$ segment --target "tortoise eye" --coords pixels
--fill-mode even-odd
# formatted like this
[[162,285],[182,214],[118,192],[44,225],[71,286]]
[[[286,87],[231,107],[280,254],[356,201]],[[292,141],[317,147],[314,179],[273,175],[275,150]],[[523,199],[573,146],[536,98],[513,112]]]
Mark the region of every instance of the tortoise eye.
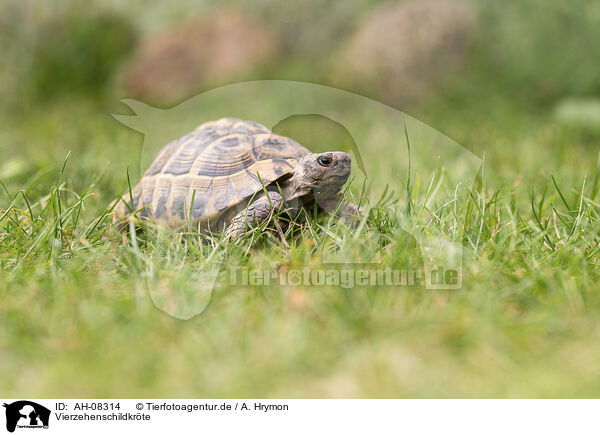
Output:
[[331,157],[327,156],[320,156],[318,159],[318,163],[322,166],[328,167],[327,166],[331,165],[332,161]]

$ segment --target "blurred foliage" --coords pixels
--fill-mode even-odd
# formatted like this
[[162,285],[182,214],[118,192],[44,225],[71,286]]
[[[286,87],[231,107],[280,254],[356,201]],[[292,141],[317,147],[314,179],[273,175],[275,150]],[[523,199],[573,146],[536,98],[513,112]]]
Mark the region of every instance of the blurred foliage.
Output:
[[[331,71],[352,70],[351,60],[337,56],[364,25],[371,12],[382,5],[393,5],[393,1],[369,0],[351,0],[343,3],[321,0],[278,2],[270,0],[216,2],[207,0],[198,2],[186,1],[168,4],[162,2],[135,0],[125,3],[112,0],[96,0],[85,8],[70,0],[49,3],[8,1],[0,6],[2,29],[0,37],[5,63],[0,68],[0,91],[7,100],[14,96],[16,90],[27,91],[18,96],[31,102],[72,91],[87,94],[124,92],[110,85],[122,60],[130,60],[138,31],[141,37],[152,35],[168,27],[175,28],[187,17],[206,14],[218,8],[235,8],[257,19],[276,36],[285,53],[273,67],[267,70],[245,72],[235,80],[266,78],[302,80],[331,84]],[[600,2],[581,0],[551,0],[511,1],[461,0],[477,10],[476,29],[468,45],[466,59],[458,70],[436,64],[430,68],[444,71],[444,80],[434,79],[429,85],[434,92],[427,92],[422,99],[414,102],[389,101],[403,109],[439,103],[439,96],[448,101],[465,101],[469,104],[485,104],[491,95],[515,100],[512,104],[546,104],[564,97],[598,95],[600,88],[597,60],[600,56]],[[360,87],[345,85],[348,90],[364,92],[378,83],[363,83]]]
[[335,85],[342,86],[372,97],[401,109],[426,101],[435,90],[450,77],[463,67],[473,34],[473,26],[476,14],[472,7],[463,0],[408,0],[401,2],[385,4],[370,11],[350,38],[338,51],[330,65],[331,79]]
[[294,57],[307,57],[313,59],[318,59],[336,49],[339,42],[349,35],[363,12],[368,10],[370,5],[376,3],[375,1],[351,0],[340,2],[324,0],[290,1],[283,2],[276,0],[262,0],[253,4],[245,3],[240,3],[248,12],[256,15],[264,20],[271,27],[275,28],[281,36],[283,47]]
[[3,69],[4,74],[13,76],[16,80],[15,87],[22,102],[44,100],[50,97],[74,94],[93,95],[97,96],[105,91],[119,63],[123,60],[136,44],[137,32],[133,23],[120,14],[93,6],[85,7],[72,4],[65,8],[57,7],[55,11],[50,11],[47,5],[38,9],[33,3],[18,4],[10,3],[3,7],[4,15],[4,30],[2,46],[6,48],[7,64]]
[[508,97],[534,104],[544,104],[564,96],[600,94],[600,78],[598,61],[600,54],[600,2],[583,0],[553,0],[505,1],[499,2],[482,0],[475,2],[480,8],[479,29],[473,43],[471,62],[459,79],[458,90],[467,93],[474,88],[486,93],[501,93]]
[[158,105],[168,105],[189,98],[202,90],[210,89],[229,82],[260,77],[259,71],[264,71],[280,60],[280,49],[277,35],[259,21],[236,9],[223,8],[190,17],[160,32],[145,37],[122,70],[118,81],[124,87],[123,92],[135,98]]
[[577,99],[570,98],[561,101],[556,105],[554,113],[555,119],[559,122],[586,130],[595,131],[600,131],[600,99]]
[[41,97],[46,97],[67,91],[94,93],[102,91],[114,72],[117,65],[128,54],[135,44],[136,34],[133,25],[122,17],[112,13],[70,13],[66,16],[44,25],[37,32],[31,66],[31,84],[34,91]]

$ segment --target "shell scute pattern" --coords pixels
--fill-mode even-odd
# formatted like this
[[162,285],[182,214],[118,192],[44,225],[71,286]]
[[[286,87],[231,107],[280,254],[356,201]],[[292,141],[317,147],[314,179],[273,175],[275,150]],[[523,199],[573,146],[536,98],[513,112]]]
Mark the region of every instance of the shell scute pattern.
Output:
[[256,163],[255,158],[249,150],[247,136],[239,135],[229,135],[216,140],[208,147],[204,151],[196,160],[191,172],[199,176],[215,177],[228,176],[242,171]]
[[291,168],[293,171],[293,166],[290,165],[287,160],[281,159],[274,159],[272,160],[273,166],[273,170],[274,174],[278,176],[282,176],[283,174],[289,172]]
[[161,172],[165,164],[177,150],[178,141],[172,141],[163,148],[146,172],[145,175],[148,176],[156,175],[157,173]]
[[[140,215],[163,221],[173,226],[184,224],[191,208],[193,222],[215,222],[228,208],[241,202],[261,189],[264,184],[268,184],[292,171],[308,150],[293,140],[273,133],[267,127],[252,121],[244,121],[233,118],[225,118],[202,124],[193,131],[166,145],[160,152],[133,191],[135,209],[148,206]],[[123,198],[129,203],[128,194]]]
[[164,174],[179,175],[187,174],[190,170],[200,154],[206,149],[210,142],[207,138],[199,138],[195,136],[192,136],[178,146],[176,152],[164,165],[161,172]]
[[252,148],[254,155],[257,160],[274,159],[296,159],[298,160],[309,151],[307,149],[301,146],[297,147],[295,142],[290,143],[290,139],[273,134],[258,134],[253,136],[252,137]]
[[167,203],[168,205],[170,191],[169,187],[163,185],[156,189],[154,197],[157,198],[154,211],[154,216],[158,219],[162,219],[166,217]]

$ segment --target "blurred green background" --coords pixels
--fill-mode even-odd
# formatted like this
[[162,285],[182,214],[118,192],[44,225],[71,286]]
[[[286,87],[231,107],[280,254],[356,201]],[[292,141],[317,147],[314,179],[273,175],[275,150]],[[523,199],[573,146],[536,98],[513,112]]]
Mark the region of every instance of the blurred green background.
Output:
[[[523,139],[547,128],[551,137],[565,135],[577,142],[598,137],[600,78],[597,60],[600,56],[600,1],[493,1],[461,0],[377,1],[371,0],[287,2],[264,1],[242,2],[178,2],[175,6],[151,1],[120,2],[97,0],[83,6],[74,1],[9,1],[2,4],[0,41],[3,51],[0,78],[4,167],[0,167],[1,176],[19,176],[21,181],[38,168],[65,156],[65,151],[94,138],[84,133],[82,138],[65,128],[65,123],[86,125],[92,113],[102,115],[92,122],[111,122],[106,114],[124,112],[118,98],[135,98],[162,108],[170,107],[202,91],[232,82],[256,79],[288,79],[331,85],[380,100],[423,121],[481,155],[485,146],[491,164],[530,176],[557,162],[595,163],[596,154],[590,160],[589,150],[575,147],[552,148],[552,161],[517,159],[505,151],[517,134]],[[114,154],[108,146],[86,146],[72,157],[84,156],[88,149],[104,149],[85,170],[94,173]],[[26,154],[27,170],[19,171]],[[109,185],[111,196],[121,190]],[[110,134],[125,134],[112,128]]]
[[[116,243],[96,246],[76,231],[72,235],[83,251],[53,256],[59,245],[33,245],[37,233],[25,229],[18,244],[4,228],[0,229],[0,396],[228,396],[551,397],[596,396],[600,393],[599,348],[600,300],[596,294],[598,245],[598,190],[600,126],[600,0],[485,0],[209,1],[95,0],[91,2],[11,0],[0,3],[0,182],[0,216],[20,189],[44,208],[66,155],[71,152],[63,181],[65,191],[79,193],[94,184],[81,215],[96,218],[126,187],[125,162],[139,158],[142,136],[118,124],[109,114],[129,112],[118,100],[131,97],[165,109],[218,85],[253,79],[284,79],[326,84],[380,100],[428,124],[485,159],[485,183],[479,181],[490,235],[467,263],[464,290],[456,294],[382,290],[379,295],[313,292],[294,288],[285,294],[258,288],[228,296],[224,289],[201,321],[178,322],[142,304],[132,295],[139,277]],[[576,232],[582,227],[576,205],[587,204],[586,227],[573,246],[556,242],[549,254],[533,228],[542,220],[543,232],[564,224]],[[268,255],[261,250],[252,260],[255,267],[271,267]],[[515,239],[503,245],[494,237],[515,227]],[[291,255],[296,264],[313,264],[303,250]],[[547,199],[566,208],[563,215],[542,206]]]

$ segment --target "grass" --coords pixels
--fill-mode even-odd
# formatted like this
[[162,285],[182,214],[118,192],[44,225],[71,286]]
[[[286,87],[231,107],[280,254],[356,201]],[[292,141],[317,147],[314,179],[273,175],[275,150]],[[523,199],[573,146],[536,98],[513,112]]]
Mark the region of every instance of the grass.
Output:
[[[127,190],[126,162],[134,160],[139,148],[122,145],[140,143],[137,134],[117,126],[104,114],[112,111],[71,102],[58,103],[11,118],[1,135],[0,258],[0,391],[4,397],[565,397],[597,397],[600,393],[600,295],[598,291],[600,184],[595,150],[598,134],[556,125],[553,119],[516,114],[495,125],[493,115],[478,123],[479,112],[450,114],[439,122],[440,128],[467,145],[487,143],[484,169],[473,186],[460,186],[461,196],[451,204],[426,200],[441,173],[421,174],[414,160],[406,193],[387,192],[371,202],[370,218],[356,229],[326,217],[310,220],[284,242],[272,231],[226,248],[217,239],[200,244],[194,232],[142,231],[122,245],[122,235],[107,216],[110,201]],[[323,253],[333,250],[368,268],[422,267],[423,259],[411,233],[448,235],[464,247],[462,289],[429,291],[421,286],[376,287],[229,285],[229,267],[238,266],[254,270],[296,270],[340,267],[323,263]],[[159,310],[159,306],[205,308],[202,314],[189,320],[179,320]],[[213,294],[200,291],[199,281],[221,263]],[[370,181],[373,192],[385,191],[375,175]],[[411,134],[412,151],[418,145]],[[435,114],[427,121],[437,125]]]

